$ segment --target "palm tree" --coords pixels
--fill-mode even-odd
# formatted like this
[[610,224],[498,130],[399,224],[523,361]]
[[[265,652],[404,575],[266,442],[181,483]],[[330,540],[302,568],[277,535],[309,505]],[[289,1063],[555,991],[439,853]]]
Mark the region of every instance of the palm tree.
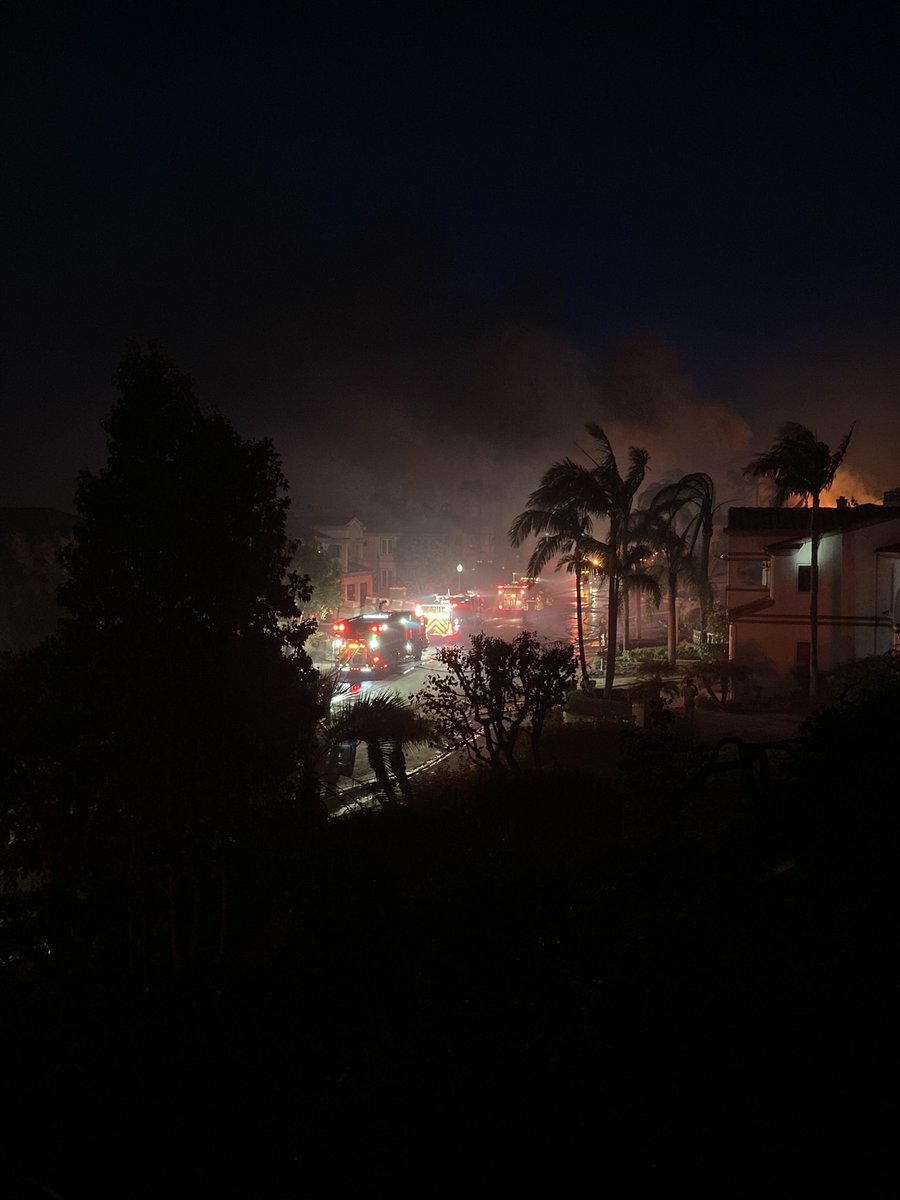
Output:
[[661,603],[662,594],[656,573],[649,564],[654,552],[654,547],[648,539],[649,529],[642,521],[639,512],[629,516],[627,537],[620,539],[619,550],[614,560],[607,543],[599,543],[601,549],[600,564],[595,574],[609,582],[608,564],[614,561],[614,576],[612,586],[617,589],[617,621],[612,636],[618,638],[618,626],[622,624],[622,647],[624,651],[630,647],[629,625],[632,595],[638,598],[636,612],[640,612],[640,601],[645,595],[655,607]]
[[607,629],[608,645],[606,663],[605,694],[611,696],[614,683],[621,578],[627,569],[626,561],[633,541],[630,531],[631,515],[634,498],[643,481],[649,457],[648,451],[633,446],[629,448],[629,469],[624,478],[620,473],[609,439],[600,425],[592,423],[585,427],[600,448],[597,456],[589,455],[594,465],[590,472],[594,492],[604,497],[606,505],[597,511],[608,518],[607,549],[607,573],[609,580],[609,595]]
[[747,476],[771,478],[775,484],[775,504],[783,505],[790,497],[799,497],[802,504],[810,503],[810,539],[811,543],[810,580],[810,665],[809,694],[814,700],[818,690],[818,552],[820,533],[818,517],[821,493],[830,489],[851,440],[855,421],[833,453],[827,444],[817,440],[809,428],[794,422],[785,422],[779,429],[777,439],[770,449],[757,456],[745,469]]
[[693,544],[688,530],[679,530],[675,513],[664,508],[658,509],[652,507],[642,511],[642,533],[662,559],[660,574],[665,578],[667,599],[667,657],[669,666],[674,667],[676,663],[677,643],[677,599],[680,580],[686,576],[697,578],[697,567],[693,552]]
[[539,577],[549,562],[556,560],[556,571],[564,567],[576,579],[576,622],[579,658],[583,683],[586,687],[589,679],[584,642],[582,582],[583,575],[598,566],[604,546],[591,536],[591,518],[588,513],[574,505],[553,507],[544,507],[548,502],[552,502],[556,494],[548,490],[546,473],[540,487],[528,497],[528,507],[516,517],[508,535],[512,545],[517,548],[530,536],[539,535],[539,540],[528,561],[527,572],[529,576]]
[[405,763],[405,748],[411,744],[429,741],[430,724],[396,693],[366,694],[354,700],[345,700],[328,718],[323,733],[326,747],[333,747],[343,742],[363,742],[366,746],[369,764],[386,801],[395,802],[398,798],[394,783],[398,784],[402,798],[408,802],[412,796]]
[[607,542],[594,541],[592,557],[598,558],[609,581],[609,594],[607,627],[608,643],[604,692],[608,697],[612,692],[615,674],[615,654],[623,559],[629,545],[629,523],[634,497],[643,480],[649,456],[646,450],[633,447],[629,450],[630,467],[624,479],[620,473],[609,439],[600,425],[592,423],[585,427],[599,448],[587,456],[593,465],[585,466],[567,458],[551,466],[542,477],[541,485],[529,499],[529,507],[551,514],[576,513],[577,523],[583,521],[584,537],[592,536],[593,517],[604,517],[608,520]]
[[646,596],[654,606],[658,607],[662,597],[657,575],[651,564],[655,549],[653,538],[655,534],[653,526],[647,523],[645,515],[639,510],[629,518],[627,541],[619,555],[618,572],[621,584],[620,614],[624,617],[623,650],[629,647],[630,598],[633,594],[638,599],[635,607],[636,615],[640,617],[642,599]]
[[701,617],[701,631],[705,633],[712,597],[709,581],[709,569],[710,547],[714,529],[714,516],[720,506],[715,503],[715,486],[711,476],[702,472],[695,472],[661,488],[653,497],[650,508],[677,521],[687,542],[689,556],[693,559],[698,541],[700,548],[697,572]]

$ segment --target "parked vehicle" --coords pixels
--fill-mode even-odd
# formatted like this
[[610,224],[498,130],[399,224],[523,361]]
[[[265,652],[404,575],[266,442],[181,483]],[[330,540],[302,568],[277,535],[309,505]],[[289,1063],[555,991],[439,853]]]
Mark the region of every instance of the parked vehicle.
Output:
[[334,663],[343,673],[354,674],[386,673],[407,662],[419,662],[428,643],[426,624],[421,615],[411,611],[374,613],[338,620],[332,624],[333,641],[332,646]]
[[497,584],[497,608],[502,612],[530,612],[541,611],[553,601],[547,588],[536,579],[526,576],[514,576],[513,582]]
[[461,625],[481,619],[483,612],[483,598],[480,593],[469,591],[468,592],[452,595],[445,597],[451,605],[455,616],[459,618]]
[[417,604],[415,612],[425,622],[426,636],[430,642],[444,640],[457,637],[460,627],[460,618],[455,612],[449,598],[445,597],[436,597],[434,602],[425,602]]

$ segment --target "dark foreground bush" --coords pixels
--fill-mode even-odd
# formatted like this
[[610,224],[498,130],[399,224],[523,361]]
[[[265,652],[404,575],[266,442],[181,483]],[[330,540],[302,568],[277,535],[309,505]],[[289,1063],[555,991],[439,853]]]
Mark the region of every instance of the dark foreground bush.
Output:
[[[241,972],[176,999],[117,993],[112,980],[35,980],[9,1017],[3,1126],[14,1152],[6,1167],[64,1195],[208,1194],[216,1188],[277,1195],[327,1177],[332,1189],[387,1180],[394,1195],[486,1184],[560,1188],[562,1178],[646,1181],[724,1182],[775,1177],[795,1187],[853,1165],[857,1186],[883,1187],[888,1117],[870,1081],[870,1063],[893,1045],[894,957],[873,952],[891,924],[884,905],[896,889],[893,879],[833,876],[836,854],[826,841],[782,871],[737,836],[714,850],[690,837],[622,839],[621,794],[583,772],[447,775],[412,806],[331,825],[299,854],[247,868],[235,907],[259,915],[257,953]],[[645,765],[629,801],[667,772],[665,745],[635,751]]]

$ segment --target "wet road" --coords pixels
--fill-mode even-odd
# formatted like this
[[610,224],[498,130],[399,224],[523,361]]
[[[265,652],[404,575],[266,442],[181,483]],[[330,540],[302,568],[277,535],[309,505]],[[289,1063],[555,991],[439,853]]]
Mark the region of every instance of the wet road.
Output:
[[[480,632],[512,640],[526,627],[551,640],[574,640],[574,614],[570,618],[563,604],[540,613],[524,615],[490,612],[469,620],[458,636],[445,642],[433,642],[426,651],[422,662],[408,664],[396,675],[349,685],[349,690],[335,700],[335,704],[362,694],[394,693],[407,701],[413,699],[430,675],[444,669],[435,656],[442,644],[467,646],[469,635]],[[338,793],[348,793],[374,780],[364,746],[358,745],[353,777],[341,777]],[[430,745],[414,745],[405,750],[408,768],[412,773],[445,756]],[[348,797],[339,795],[328,804],[332,811],[339,811],[346,803]],[[566,630],[571,625],[571,636]]]
[[[441,644],[466,646],[471,634],[480,632],[510,640],[514,638],[524,629],[531,629],[541,637],[577,645],[577,629],[574,592],[568,589],[558,593],[553,604],[538,612],[499,612],[494,608],[486,609],[481,615],[469,617],[457,637],[444,642],[433,642],[427,650],[422,662],[409,664],[398,674],[385,679],[366,680],[353,686],[338,701],[357,694],[393,692],[405,700],[411,700],[422,687],[430,674],[444,669],[435,657]],[[585,644],[589,659],[599,652],[601,632],[605,631],[605,607],[595,600],[584,607]],[[368,763],[365,746],[359,745],[357,752],[353,778],[341,777],[339,791],[347,792],[371,782],[374,777]],[[409,769],[414,772],[443,757],[433,746],[409,746],[406,755]],[[338,796],[331,805],[333,810],[340,809],[344,803]]]

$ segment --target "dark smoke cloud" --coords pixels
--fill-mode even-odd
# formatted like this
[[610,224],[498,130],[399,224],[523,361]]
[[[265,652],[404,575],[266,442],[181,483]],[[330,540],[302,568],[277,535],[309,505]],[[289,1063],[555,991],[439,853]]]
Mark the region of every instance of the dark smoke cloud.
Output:
[[422,506],[452,506],[458,491],[479,480],[515,512],[548,463],[583,446],[585,420],[605,424],[623,458],[631,441],[651,451],[651,481],[681,470],[708,470],[730,495],[741,496],[740,468],[786,418],[807,422],[831,442],[859,420],[848,461],[851,495],[900,484],[896,332],[900,311],[896,173],[889,168],[896,123],[896,66],[886,18],[847,55],[847,17],[783,24],[774,40],[770,20],[730,22],[670,15],[554,14],[482,5],[475,24],[426,4],[412,21],[381,6],[215,10],[181,4],[172,19],[139,22],[134,5],[13,5],[6,26],[3,220],[0,224],[3,437],[0,441],[0,504],[70,507],[78,468],[103,462],[98,420],[111,401],[109,378],[127,337],[156,335],[245,435],[271,436],[283,454],[298,505],[365,506],[375,495]]
[[834,343],[800,347],[793,353],[762,359],[750,369],[748,392],[756,409],[755,428],[757,445],[768,444],[777,425],[788,415],[815,431],[817,436],[831,445],[836,445],[854,422],[853,438],[832,494],[854,495],[859,501],[880,501],[884,491],[900,486],[900,350],[890,341],[863,336],[837,338]]
[[[81,213],[77,240],[61,222],[42,254],[63,264],[63,283],[51,293],[33,281],[9,305],[6,393],[21,428],[8,441],[3,502],[69,508],[77,469],[100,466],[103,445],[96,423],[113,398],[107,381],[127,337],[155,335],[194,377],[202,400],[219,405],[245,436],[272,436],[284,460],[299,514],[326,507],[364,512],[375,497],[396,505],[452,510],[466,486],[489,488],[506,521],[521,507],[547,465],[566,454],[577,458],[589,445],[584,424],[593,420],[606,427],[624,466],[630,443],[650,450],[649,482],[687,471],[707,470],[730,500],[749,498],[739,470],[787,417],[821,429],[826,440],[836,441],[853,418],[860,422],[848,465],[858,476],[849,489],[861,499],[900,482],[896,351],[831,346],[827,353],[801,352],[734,365],[730,394],[705,395],[671,341],[653,332],[587,344],[567,329],[564,283],[523,263],[522,279],[490,294],[464,285],[461,257],[428,209],[391,207],[345,228],[324,221],[313,198],[290,194],[235,158],[207,150],[191,163],[187,181],[144,191],[141,171]],[[111,219],[128,202],[134,207],[127,229]]]

